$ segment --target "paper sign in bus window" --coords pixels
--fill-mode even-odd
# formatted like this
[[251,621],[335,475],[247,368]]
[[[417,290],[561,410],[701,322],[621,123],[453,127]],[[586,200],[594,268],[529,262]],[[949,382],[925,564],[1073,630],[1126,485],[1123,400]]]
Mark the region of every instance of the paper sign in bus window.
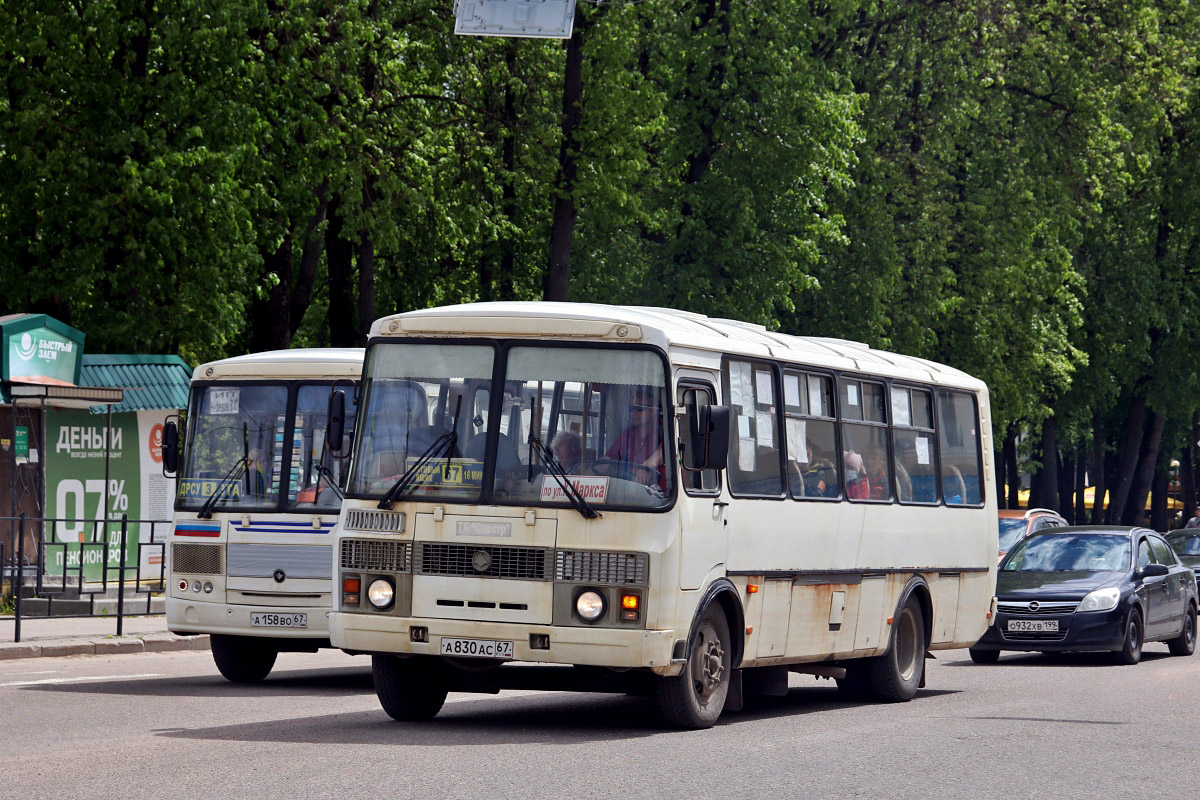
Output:
[[209,393],[209,413],[216,415],[238,414],[240,402],[240,389],[234,388],[212,389]]
[[790,407],[797,408],[801,405],[800,383],[799,376],[793,375],[784,375],[784,386],[785,404]]
[[912,426],[911,419],[909,398],[907,390],[903,390],[893,389],[891,393],[891,401],[893,420],[894,425]]
[[772,415],[767,412],[756,412],[756,418],[757,438],[758,444],[767,447],[774,447]]
[[759,404],[765,405],[773,403],[773,389],[772,374],[767,371],[755,370],[756,399]]
[[917,437],[916,441],[917,463],[923,465],[927,465],[931,463],[930,454],[930,443],[928,439],[923,437]]

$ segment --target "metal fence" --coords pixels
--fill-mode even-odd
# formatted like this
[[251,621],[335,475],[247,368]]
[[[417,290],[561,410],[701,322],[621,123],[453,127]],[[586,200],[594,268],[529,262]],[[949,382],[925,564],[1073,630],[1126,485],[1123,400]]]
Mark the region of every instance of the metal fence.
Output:
[[20,642],[22,619],[114,616],[108,604],[115,599],[116,635],[123,635],[123,618],[164,613],[153,609],[154,596],[163,594],[165,586],[165,544],[171,522],[159,520],[131,520],[124,514],[120,519],[98,520],[33,518],[21,517],[0,517],[0,529],[7,528],[14,534],[0,541],[0,572],[4,591],[11,594],[15,619],[14,642]]

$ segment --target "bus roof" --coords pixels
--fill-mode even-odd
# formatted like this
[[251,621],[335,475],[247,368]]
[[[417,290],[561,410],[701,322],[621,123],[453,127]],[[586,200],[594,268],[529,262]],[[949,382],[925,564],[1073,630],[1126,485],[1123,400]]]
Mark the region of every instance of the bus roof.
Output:
[[447,335],[487,337],[526,337],[649,343],[671,351],[676,363],[687,361],[687,351],[695,351],[697,364],[717,353],[781,360],[816,366],[979,390],[987,389],[981,381],[957,369],[925,359],[874,349],[863,343],[827,337],[794,336],[767,330],[764,326],[667,308],[560,302],[525,302],[478,303],[432,308],[383,317],[372,325],[371,337]]
[[197,367],[193,374],[193,380],[251,379],[357,378],[361,374],[364,355],[364,350],[360,348],[297,348],[247,354],[205,363]]

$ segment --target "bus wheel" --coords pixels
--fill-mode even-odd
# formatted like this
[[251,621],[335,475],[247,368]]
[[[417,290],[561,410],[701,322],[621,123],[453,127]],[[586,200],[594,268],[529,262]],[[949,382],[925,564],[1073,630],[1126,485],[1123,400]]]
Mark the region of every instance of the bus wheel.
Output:
[[915,597],[910,597],[894,620],[889,649],[886,654],[869,660],[867,671],[871,692],[876,699],[885,702],[902,702],[910,700],[915,694],[922,680],[926,647],[922,608]]
[[731,639],[726,617],[718,604],[714,603],[703,613],[693,638],[692,648],[682,672],[677,676],[657,678],[656,696],[659,709],[666,722],[675,728],[696,729],[711,727],[718,719],[724,707],[729,688],[731,669]]
[[264,640],[247,637],[218,634],[210,634],[210,647],[215,664],[222,675],[228,680],[235,683],[256,683],[261,681],[270,673],[276,660],[278,651]]
[[431,719],[440,711],[447,695],[446,681],[442,666],[434,658],[419,656],[401,659],[389,654],[372,654],[372,672],[376,694],[385,712],[394,719],[401,721],[421,721]]

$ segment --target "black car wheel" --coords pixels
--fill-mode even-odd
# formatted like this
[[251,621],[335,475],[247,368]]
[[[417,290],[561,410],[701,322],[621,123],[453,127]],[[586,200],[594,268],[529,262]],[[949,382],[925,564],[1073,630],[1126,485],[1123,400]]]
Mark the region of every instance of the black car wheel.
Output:
[[1168,641],[1169,649],[1172,655],[1183,656],[1189,656],[1195,653],[1197,625],[1197,608],[1193,605],[1189,604],[1180,635],[1174,639]]
[[1000,651],[996,650],[983,650],[970,648],[969,653],[971,660],[977,664],[995,664],[998,660],[1000,656]]
[[1143,633],[1142,615],[1140,610],[1135,608],[1131,611],[1127,626],[1126,633],[1122,649],[1113,655],[1118,664],[1133,665],[1139,663],[1142,651]]

